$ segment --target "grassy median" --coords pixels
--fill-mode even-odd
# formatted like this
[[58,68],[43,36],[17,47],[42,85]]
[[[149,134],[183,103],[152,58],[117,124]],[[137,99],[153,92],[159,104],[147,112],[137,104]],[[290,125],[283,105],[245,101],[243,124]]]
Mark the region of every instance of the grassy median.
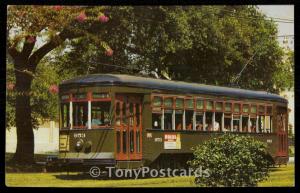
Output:
[[[16,187],[82,187],[194,187],[194,177],[181,177],[163,178],[141,179],[112,180],[110,179],[92,179],[89,176],[76,173],[70,173],[63,172],[59,173],[6,173],[6,185]],[[282,166],[277,168],[273,168],[270,174],[270,176],[266,181],[259,183],[259,186],[287,186],[291,187],[294,186],[294,164],[289,164],[286,166]]]

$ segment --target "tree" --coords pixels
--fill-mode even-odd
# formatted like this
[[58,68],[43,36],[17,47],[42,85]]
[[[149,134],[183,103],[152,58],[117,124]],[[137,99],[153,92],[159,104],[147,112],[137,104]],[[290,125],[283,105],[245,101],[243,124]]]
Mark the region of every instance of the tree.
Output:
[[[47,120],[53,120],[58,121],[58,101],[57,94],[52,92],[50,88],[59,84],[62,80],[64,78],[68,77],[69,75],[65,73],[64,76],[60,76],[56,71],[56,69],[44,60],[42,60],[36,70],[35,77],[32,82],[30,94],[30,102],[32,113],[32,124],[33,128],[37,129],[40,124]],[[15,108],[16,96],[21,93],[15,92],[14,84],[15,80],[13,64],[8,61],[7,66],[6,80],[8,89],[6,100],[6,128],[9,129],[16,126],[15,121]],[[10,85],[12,88],[10,89]]]
[[[103,33],[109,32],[110,36],[103,36],[109,44],[118,45],[114,50],[118,55],[108,59],[102,56],[95,48],[91,40],[72,41],[72,50],[56,61],[60,64],[67,63],[76,69],[80,69],[79,73],[85,73],[114,72],[135,74],[141,72],[157,71],[160,76],[166,74],[173,79],[224,86],[231,86],[233,80],[247,62],[250,61],[238,81],[240,87],[245,89],[264,90],[277,93],[293,84],[293,79],[288,77],[293,73],[286,71],[288,65],[283,61],[284,53],[277,41],[277,31],[276,24],[268,19],[253,6],[140,6],[136,7],[109,7],[107,13],[113,18],[118,18],[104,27]],[[80,50],[85,50],[84,55],[87,57],[78,57]],[[90,66],[90,72],[83,70]],[[120,26],[117,30],[114,26]],[[117,67],[112,65],[122,66]]]
[[7,50],[12,61],[15,77],[15,82],[14,91],[17,93],[15,97],[15,117],[17,132],[17,149],[12,161],[22,164],[26,163],[29,164],[33,162],[34,146],[31,97],[32,93],[32,82],[37,72],[37,68],[44,56],[60,46],[64,46],[64,41],[87,36],[93,39],[101,50],[111,55],[113,50],[97,36],[93,35],[95,26],[101,26],[110,19],[103,13],[106,7],[72,6],[26,6],[12,5],[8,7],[7,24]]
[[256,186],[257,183],[267,178],[269,174],[269,167],[272,163],[271,158],[267,153],[266,149],[267,145],[264,143],[256,140],[249,136],[242,136],[230,134],[226,134],[219,137],[213,138],[194,148],[194,159],[188,162],[192,168],[196,169],[201,167],[208,170],[209,175],[205,176],[196,176],[195,181],[196,184],[202,186],[214,187],[223,186],[227,187],[238,186]]

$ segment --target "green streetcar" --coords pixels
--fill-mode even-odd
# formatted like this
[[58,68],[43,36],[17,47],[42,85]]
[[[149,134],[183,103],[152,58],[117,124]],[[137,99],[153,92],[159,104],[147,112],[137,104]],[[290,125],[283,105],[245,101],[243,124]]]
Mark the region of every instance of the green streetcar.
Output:
[[287,133],[288,127],[287,100],[277,95],[265,92],[214,86],[125,75],[117,74],[93,74],[66,80],[59,85],[60,111],[59,156],[55,162],[48,163],[76,168],[96,166],[100,167],[113,166],[117,168],[136,168],[147,166],[154,168],[181,168],[186,167],[186,161],[192,157],[192,148],[217,135],[221,135],[227,131],[241,135],[250,135],[268,144],[268,151],[276,164],[286,164],[288,160],[288,148]]

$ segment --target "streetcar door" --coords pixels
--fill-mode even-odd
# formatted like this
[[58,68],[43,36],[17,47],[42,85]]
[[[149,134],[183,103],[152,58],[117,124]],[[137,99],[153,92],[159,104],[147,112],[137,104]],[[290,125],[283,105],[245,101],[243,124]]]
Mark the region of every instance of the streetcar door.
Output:
[[280,156],[287,156],[288,154],[288,139],[287,130],[288,132],[287,125],[287,115],[285,112],[281,112],[279,111],[277,115],[277,123],[278,129],[277,133],[278,141],[278,148],[277,155]]
[[142,135],[141,137],[142,125],[142,118],[141,120],[142,115],[141,96],[129,95],[124,94],[122,95],[116,95],[115,106],[115,131],[116,135],[115,141],[116,141],[115,145],[116,157],[117,160],[140,160],[142,157],[142,148],[141,144]]

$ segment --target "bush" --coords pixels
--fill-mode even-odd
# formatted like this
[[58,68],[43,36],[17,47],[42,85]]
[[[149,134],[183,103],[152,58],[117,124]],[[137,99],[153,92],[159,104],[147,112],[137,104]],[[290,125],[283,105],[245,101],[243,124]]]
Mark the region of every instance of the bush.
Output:
[[257,183],[266,179],[269,175],[269,168],[272,163],[269,155],[266,150],[267,145],[265,143],[258,141],[251,137],[247,136],[240,136],[232,134],[225,134],[221,136],[213,138],[194,148],[194,159],[187,162],[195,171],[197,168],[208,169],[208,175],[195,175],[195,183],[200,186],[216,187],[219,186],[226,186],[230,187],[235,186],[257,186]]

